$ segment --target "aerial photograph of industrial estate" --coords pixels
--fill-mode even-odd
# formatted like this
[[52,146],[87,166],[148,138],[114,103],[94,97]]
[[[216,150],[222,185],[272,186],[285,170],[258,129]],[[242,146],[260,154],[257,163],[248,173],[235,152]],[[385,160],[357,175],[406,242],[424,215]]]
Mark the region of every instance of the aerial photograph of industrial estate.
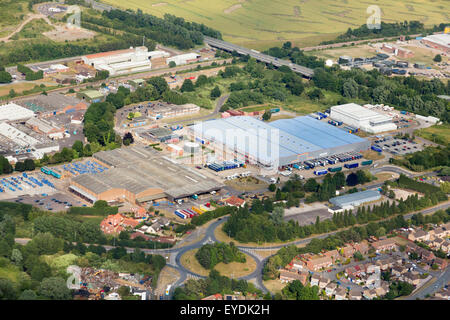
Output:
[[299,306],[299,300],[349,300],[356,304],[355,300],[423,300],[450,300],[450,8],[448,0],[385,1],[329,0],[133,0],[0,0],[0,300],[154,300],[155,305],[184,303],[181,308],[166,311],[179,315],[200,315],[218,319],[221,312],[231,316],[237,309],[214,309],[213,305],[238,300],[240,315],[255,312],[250,306],[261,307],[262,316],[277,299]]

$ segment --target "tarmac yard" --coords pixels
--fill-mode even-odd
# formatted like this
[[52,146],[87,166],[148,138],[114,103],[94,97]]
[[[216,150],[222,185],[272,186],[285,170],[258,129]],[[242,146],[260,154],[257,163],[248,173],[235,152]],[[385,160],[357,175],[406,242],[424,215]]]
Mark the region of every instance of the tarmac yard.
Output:
[[83,206],[84,203],[73,196],[60,193],[54,194],[37,194],[32,196],[26,195],[19,197],[14,202],[29,204],[44,210],[57,211],[66,211],[72,206]]

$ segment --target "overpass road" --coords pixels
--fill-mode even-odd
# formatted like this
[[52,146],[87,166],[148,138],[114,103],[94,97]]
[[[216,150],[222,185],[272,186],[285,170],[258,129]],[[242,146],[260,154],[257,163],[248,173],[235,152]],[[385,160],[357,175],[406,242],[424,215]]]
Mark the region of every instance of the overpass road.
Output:
[[261,62],[270,63],[277,67],[283,66],[287,66],[293,71],[301,74],[305,77],[310,78],[314,75],[314,71],[309,68],[295,64],[287,60],[284,60],[261,53],[255,50],[249,49],[227,42],[210,37],[204,36],[204,42],[210,46],[213,47],[230,52],[236,51],[238,53],[242,55],[248,55],[252,57]]

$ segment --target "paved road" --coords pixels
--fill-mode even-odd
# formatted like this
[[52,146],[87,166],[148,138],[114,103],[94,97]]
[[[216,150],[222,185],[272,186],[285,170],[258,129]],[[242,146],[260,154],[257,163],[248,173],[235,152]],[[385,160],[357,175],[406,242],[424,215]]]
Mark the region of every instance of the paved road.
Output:
[[283,60],[259,52],[255,50],[249,49],[227,42],[210,37],[204,36],[204,42],[210,46],[223,50],[231,52],[235,51],[242,55],[248,55],[254,58],[259,61],[266,63],[270,63],[277,67],[283,66],[287,66],[293,71],[301,74],[305,77],[310,78],[314,75],[314,71],[309,68],[295,64],[287,60]]
[[429,285],[424,288],[417,291],[417,292],[410,296],[405,299],[406,300],[410,300],[423,299],[428,295],[432,295],[449,283],[450,279],[450,267],[448,267],[442,272],[441,272],[436,281],[431,285]]

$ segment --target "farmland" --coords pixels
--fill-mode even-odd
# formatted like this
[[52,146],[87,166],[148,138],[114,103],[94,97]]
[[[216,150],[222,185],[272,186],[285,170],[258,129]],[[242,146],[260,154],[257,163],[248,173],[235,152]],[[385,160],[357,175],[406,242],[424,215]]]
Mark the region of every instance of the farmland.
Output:
[[267,48],[279,44],[288,40],[301,47],[317,44],[322,41],[332,39],[349,28],[355,28],[365,23],[368,16],[366,12],[367,7],[371,5],[377,5],[381,8],[382,20],[387,23],[408,20],[419,20],[427,26],[444,22],[449,20],[446,0],[439,0],[434,1],[426,0],[407,1],[401,0],[395,2],[384,0],[372,1],[340,0],[336,1],[330,0],[315,1],[307,0],[195,0],[188,1],[180,0],[131,0],[127,1],[117,0],[101,0],[119,8],[140,9],[145,12],[161,17],[166,13],[171,14],[212,27],[222,32],[224,39],[231,42],[257,49]]

